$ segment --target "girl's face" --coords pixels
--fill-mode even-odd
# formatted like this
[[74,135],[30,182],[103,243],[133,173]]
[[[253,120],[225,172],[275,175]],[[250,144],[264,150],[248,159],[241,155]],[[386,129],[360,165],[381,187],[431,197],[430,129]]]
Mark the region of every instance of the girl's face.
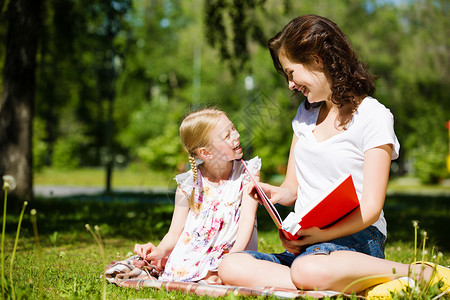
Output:
[[242,149],[240,145],[240,135],[226,115],[222,115],[214,129],[209,133],[210,137],[211,145],[209,145],[208,150],[213,154],[215,158],[220,159],[225,161],[229,161],[237,159],[240,159],[243,155]]
[[330,83],[322,70],[319,62],[315,62],[311,65],[306,65],[299,63],[293,62],[284,55],[283,51],[280,51],[279,60],[288,79],[289,89],[299,91],[307,98],[310,103],[321,102],[330,98],[331,92]]

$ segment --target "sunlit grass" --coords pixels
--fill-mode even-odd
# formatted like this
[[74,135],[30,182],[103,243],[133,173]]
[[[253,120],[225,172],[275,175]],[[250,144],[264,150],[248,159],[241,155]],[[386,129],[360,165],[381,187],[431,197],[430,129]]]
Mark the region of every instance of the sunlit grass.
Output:
[[[32,219],[28,211],[24,217],[21,236],[18,244],[14,262],[13,278],[16,298],[39,298],[44,295],[51,299],[71,298],[80,299],[99,299],[104,296],[102,275],[106,262],[125,259],[136,243],[153,242],[157,245],[169,228],[174,204],[153,204],[152,195],[136,195],[140,201],[122,201],[120,196],[112,196],[110,202],[97,201],[96,196],[87,199],[81,195],[68,198],[37,198],[29,204],[29,209],[36,209],[38,216],[36,225],[39,230],[39,243],[36,242]],[[432,248],[443,253],[443,258],[439,263],[445,266],[450,266],[450,243],[448,239],[448,233],[450,229],[450,203],[448,197],[440,195],[424,196],[407,193],[387,196],[385,210],[389,233],[386,249],[386,258],[405,263],[411,263],[414,257],[414,229],[411,225],[412,220],[420,220],[420,230],[428,230],[430,240],[426,242],[429,253],[433,253]],[[65,172],[47,169],[35,176],[35,184],[70,185],[103,186],[104,170],[80,170]],[[107,299],[153,298],[164,299],[208,299],[181,293],[146,289],[139,290],[122,288],[109,284],[105,287]],[[259,242],[259,250],[265,252],[279,252],[283,251],[275,226],[266,212],[261,207],[258,212]],[[120,186],[135,186],[142,177],[142,185],[155,186],[163,186],[166,179],[171,181],[172,173],[162,180],[160,175],[146,171],[118,170],[113,174],[116,179],[125,178]],[[15,229],[19,221],[20,210],[8,209],[5,247],[5,263],[9,265],[14,246]],[[85,224],[97,224],[103,235],[104,257],[100,254],[99,247],[86,230]],[[285,217],[291,208],[279,207],[280,214]],[[231,299],[240,299],[241,297],[227,297]]]
[[[15,262],[16,268],[15,277],[17,298],[30,299],[39,299],[38,282],[39,266],[43,266],[46,272],[42,273],[42,279],[45,299],[102,299],[103,280],[100,276],[104,268],[96,242],[79,242],[76,248],[72,245],[49,246],[41,248],[45,254],[41,259],[41,265],[36,265],[38,257],[34,249],[24,249]],[[123,288],[110,284],[106,284],[106,299],[212,299],[208,297],[203,297],[190,295],[180,292],[168,292],[152,289],[145,289]],[[105,259],[109,261],[124,259],[129,251],[134,248],[134,242],[129,240],[107,239],[105,243]],[[238,297],[232,297],[231,299],[245,299]]]
[[397,193],[420,194],[442,194],[450,196],[450,180],[446,179],[442,180],[440,184],[430,185],[432,184],[422,184],[419,179],[411,177],[402,177],[400,178],[395,178],[390,180],[388,186],[388,193],[393,194]]
[[[34,173],[34,185],[41,185],[79,186],[90,187],[104,187],[106,183],[106,172],[104,168],[81,168],[69,170],[49,168],[45,168]],[[115,168],[113,172],[112,181],[112,186],[116,188],[119,187],[154,187],[175,188],[175,183],[172,178],[180,172],[173,170],[168,170],[165,172],[150,170],[144,166],[135,166],[125,168]],[[388,194],[404,193],[413,194],[442,194],[450,196],[450,179],[443,180],[441,184],[437,185],[422,185],[418,179],[410,177],[403,177],[390,180],[388,187]],[[280,184],[284,178],[279,176],[279,178],[268,180],[273,184]]]
[[[100,187],[104,187],[106,183],[106,173],[105,169],[99,168],[84,168],[69,170],[65,170],[49,168],[46,168],[34,173],[34,185],[50,185],[73,186]],[[175,172],[161,172],[151,171],[147,169],[139,169],[133,168],[123,169],[114,169],[112,177],[112,187],[175,187],[173,179]]]
[[[133,251],[135,243],[153,242],[157,244],[168,230],[173,209],[173,204],[156,204],[137,202],[121,202],[119,198],[115,201],[107,203],[96,201],[85,201],[78,197],[61,199],[55,198],[47,199],[39,198],[29,204],[30,209],[37,209],[37,225],[39,229],[39,245],[37,245],[32,220],[28,212],[24,217],[21,238],[18,244],[14,264],[13,280],[17,298],[24,297],[38,298],[42,295],[47,295],[50,299],[73,298],[80,299],[84,298],[99,299],[103,297],[103,280],[100,276],[105,268],[105,262],[126,259],[128,252]],[[410,222],[415,219],[420,220],[420,228],[429,231],[430,240],[436,239],[439,250],[444,254],[440,264],[450,266],[450,247],[446,240],[448,229],[438,218],[449,218],[450,211],[445,197],[432,199],[413,197],[387,199],[388,205],[384,213],[390,217],[388,221],[390,233],[386,247],[386,259],[407,263],[411,263],[414,256],[414,229]],[[193,299],[202,299],[199,297],[173,292],[167,293],[159,290],[122,288],[110,284],[106,286],[106,299],[152,298]],[[283,251],[275,226],[266,212],[262,208],[258,212],[259,238],[259,250],[265,252],[279,252]],[[8,223],[6,235],[5,252],[11,253],[14,246],[15,229],[21,212],[10,209],[7,217]],[[98,224],[102,232],[105,258],[103,258],[96,243],[85,227],[87,223]],[[414,208],[422,202],[431,209],[417,212]],[[285,216],[289,208],[280,207],[280,213]],[[434,243],[430,241],[427,245],[430,254]],[[6,256],[5,264],[10,264],[10,256]],[[437,223],[429,222],[438,215]],[[439,214],[432,207],[440,207]]]
[[[59,299],[63,298],[76,299],[102,299],[103,280],[100,276],[105,268],[104,261],[124,260],[137,242],[149,242],[158,243],[168,226],[164,223],[157,232],[151,233],[143,224],[154,225],[152,221],[143,222],[141,219],[138,223],[128,218],[129,226],[136,226],[142,229],[143,235],[130,234],[126,238],[124,233],[128,228],[121,229],[117,227],[111,228],[101,224],[101,229],[108,229],[109,233],[103,241],[105,257],[103,260],[97,244],[85,229],[83,221],[74,222],[70,225],[58,227],[58,221],[65,217],[63,216],[48,218],[53,224],[49,227],[43,226],[40,250],[36,249],[33,234],[25,230],[25,236],[21,239],[15,262],[14,279],[17,298],[37,298],[41,295],[46,295],[50,299]],[[108,283],[106,287],[107,299],[135,299],[139,298],[152,299],[209,299],[206,297],[200,297],[179,293],[147,289],[121,288]],[[388,243],[386,250],[387,258],[393,260],[409,263],[413,256],[413,236],[410,242],[396,242]],[[282,251],[276,230],[273,230],[259,232],[259,243],[260,251],[267,252],[275,252]],[[158,205],[155,210],[155,214],[172,211],[170,205]],[[9,254],[13,246],[13,236],[7,236],[6,250]],[[127,206],[110,204],[110,210],[123,211]],[[92,218],[103,224],[110,217],[103,219],[98,217],[97,213],[92,213]],[[441,264],[449,266],[450,262],[447,251]],[[52,229],[59,230],[59,235],[49,234]],[[138,206],[129,205],[129,210],[134,211]],[[271,220],[261,217],[261,222],[268,222]],[[125,213],[118,213],[118,217],[124,217]],[[148,215],[148,220],[152,219],[153,215]]]

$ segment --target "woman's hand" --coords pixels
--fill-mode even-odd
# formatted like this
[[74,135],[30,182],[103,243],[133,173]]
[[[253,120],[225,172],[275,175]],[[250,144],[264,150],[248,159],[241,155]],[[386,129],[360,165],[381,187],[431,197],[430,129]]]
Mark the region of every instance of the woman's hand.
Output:
[[328,231],[325,229],[320,229],[317,227],[311,227],[306,229],[301,229],[296,233],[300,237],[296,240],[292,241],[286,238],[283,233],[279,229],[279,235],[282,243],[285,249],[292,253],[299,253],[301,249],[305,246],[327,241],[331,239],[327,235]]
[[296,240],[292,240],[292,241],[286,238],[281,230],[278,230],[279,236],[283,246],[288,252],[295,254],[297,254],[301,252],[302,248],[300,239]]
[[331,239],[327,236],[328,231],[325,229],[320,229],[317,227],[309,227],[311,228],[304,229],[300,229],[297,233],[300,237],[300,241],[299,245],[303,246],[306,245],[317,244],[315,243],[325,242]]
[[245,191],[250,197],[252,199],[258,201],[261,205],[263,204],[257,192],[257,188],[253,182],[251,180],[246,186]]
[[[259,184],[264,193],[269,199],[272,203],[277,203],[272,201],[272,195],[277,194],[276,190],[281,188],[264,183],[259,182]],[[257,201],[262,205],[263,205],[262,201],[258,194],[256,185],[252,182],[250,182],[248,188],[247,187],[247,192],[250,196],[252,198]],[[277,199],[276,197],[275,200]]]
[[273,204],[278,203],[285,205],[293,205],[294,202],[295,204],[296,197],[296,193],[292,193],[291,189],[283,187],[279,187],[275,186],[265,183],[260,183],[261,188]]

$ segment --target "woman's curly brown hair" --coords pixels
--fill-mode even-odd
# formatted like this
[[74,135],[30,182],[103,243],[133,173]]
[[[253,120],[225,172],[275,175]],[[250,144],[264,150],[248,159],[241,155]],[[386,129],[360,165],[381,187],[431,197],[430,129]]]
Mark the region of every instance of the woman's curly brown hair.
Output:
[[293,62],[309,65],[318,57],[322,60],[323,66],[323,70],[331,82],[331,99],[342,111],[353,113],[357,108],[362,100],[362,96],[372,96],[375,90],[374,77],[369,73],[364,64],[360,62],[348,38],[338,27],[335,23],[326,18],[315,15],[306,15],[295,18],[284,27],[282,31],[268,41],[268,45],[276,70],[287,78],[278,57],[281,51]]

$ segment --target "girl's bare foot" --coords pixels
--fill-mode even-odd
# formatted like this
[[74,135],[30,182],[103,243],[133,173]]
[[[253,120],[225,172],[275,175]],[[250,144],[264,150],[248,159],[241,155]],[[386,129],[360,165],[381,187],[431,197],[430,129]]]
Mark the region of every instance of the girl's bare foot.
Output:
[[218,272],[209,271],[203,280],[204,281],[209,284],[222,284],[222,282],[218,275]]

